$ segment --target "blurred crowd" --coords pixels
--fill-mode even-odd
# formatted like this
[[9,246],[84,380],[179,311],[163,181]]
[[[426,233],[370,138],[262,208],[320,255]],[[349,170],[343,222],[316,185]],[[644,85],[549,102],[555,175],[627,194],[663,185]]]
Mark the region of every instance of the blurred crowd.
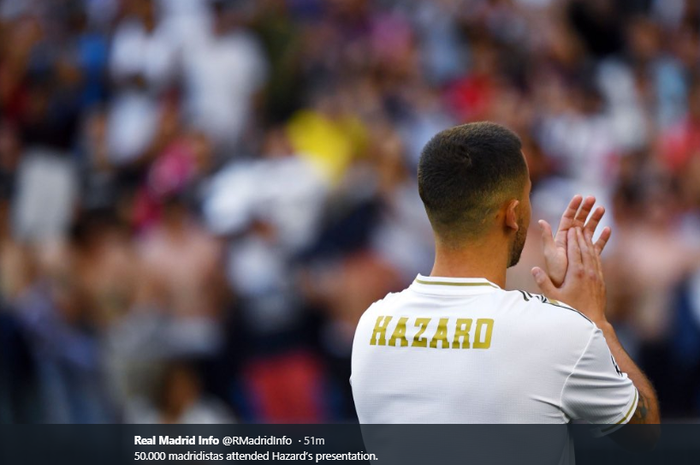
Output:
[[[433,134],[451,125],[484,119],[504,123],[521,136],[533,183],[533,215],[555,224],[573,194],[594,195],[607,209],[606,220],[614,235],[604,253],[610,316],[627,348],[656,385],[665,418],[700,417],[700,3],[693,0],[17,0],[0,0],[0,422],[94,423],[350,422],[356,419],[349,387],[349,355],[356,321],[370,303],[409,284],[417,273],[429,274],[433,259],[432,238],[417,191],[415,171],[421,148]],[[534,220],[520,265],[509,270],[508,287],[537,291],[528,269],[542,263],[540,233]]]

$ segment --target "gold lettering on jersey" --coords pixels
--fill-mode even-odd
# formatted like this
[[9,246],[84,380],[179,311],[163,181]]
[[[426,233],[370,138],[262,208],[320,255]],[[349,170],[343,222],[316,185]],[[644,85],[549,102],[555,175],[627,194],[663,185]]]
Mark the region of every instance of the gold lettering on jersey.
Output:
[[[455,320],[445,317],[439,319],[432,337],[426,337],[425,334],[432,320],[431,318],[416,318],[411,325],[413,318],[405,317],[400,317],[396,323],[391,325],[393,316],[382,315],[377,317],[370,341],[370,345],[382,346],[405,347],[409,346],[421,348],[484,349],[489,349],[491,345],[494,323],[494,319],[484,318],[474,320],[470,318],[459,318]],[[407,328],[411,327],[418,328],[413,336],[409,335]],[[391,335],[387,342],[387,333]]]
[[426,330],[431,320],[430,318],[417,318],[414,326],[420,328],[414,337],[411,346],[414,347],[427,347],[427,338],[421,337]]
[[439,321],[436,332],[430,342],[430,347],[437,348],[438,342],[442,343],[441,344],[441,348],[449,348],[449,343],[447,339],[447,328],[448,318],[441,318]]
[[389,324],[392,318],[391,316],[379,316],[376,321],[375,325],[370,342],[370,345],[379,345],[383,346],[386,345],[386,331]]
[[389,341],[389,346],[396,346],[397,341],[400,342],[400,346],[403,347],[408,345],[408,341],[406,337],[406,322],[408,321],[408,317],[403,317],[399,319],[399,320]]
[[490,347],[494,321],[493,319],[478,319],[476,323],[475,337],[473,347],[476,349],[487,349]]
[[[461,318],[456,320],[454,337],[452,343],[452,348],[457,349],[461,347],[463,349],[467,349],[471,348],[469,332],[471,331],[472,323],[473,319],[463,319]],[[460,337],[462,340],[460,346]]]

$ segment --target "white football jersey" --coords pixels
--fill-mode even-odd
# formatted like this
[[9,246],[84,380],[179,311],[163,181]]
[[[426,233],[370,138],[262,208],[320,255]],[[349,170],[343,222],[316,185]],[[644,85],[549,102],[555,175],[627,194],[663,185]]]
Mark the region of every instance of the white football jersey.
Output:
[[626,374],[621,372],[611,354],[601,330],[584,315],[565,304],[521,291],[506,291],[485,279],[423,277],[419,275],[410,287],[399,293],[392,293],[372,305],[361,318],[353,342],[351,385],[360,423],[421,423],[425,424],[480,423],[561,424],[577,418],[609,427],[600,428],[603,435],[629,421],[637,405],[637,390]]

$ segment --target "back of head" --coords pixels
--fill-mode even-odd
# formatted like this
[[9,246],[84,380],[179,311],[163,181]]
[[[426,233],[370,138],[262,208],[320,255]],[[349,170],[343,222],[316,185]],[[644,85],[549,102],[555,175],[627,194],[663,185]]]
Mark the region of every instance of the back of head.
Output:
[[419,192],[434,231],[444,244],[456,246],[467,240],[478,237],[486,232],[490,224],[489,220],[505,202],[511,199],[521,199],[528,176],[526,163],[522,154],[520,140],[516,134],[504,127],[494,123],[480,122],[461,125],[440,132],[427,143],[422,152],[418,169],[418,180]]

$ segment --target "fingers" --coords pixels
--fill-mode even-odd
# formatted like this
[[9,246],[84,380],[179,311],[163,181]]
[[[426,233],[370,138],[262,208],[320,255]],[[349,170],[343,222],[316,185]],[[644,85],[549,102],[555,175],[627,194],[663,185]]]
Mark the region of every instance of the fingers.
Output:
[[585,242],[586,248],[595,271],[602,279],[602,264],[600,256],[592,240],[592,233],[584,230],[582,236]]
[[553,239],[551,226],[544,220],[539,220],[538,223],[540,227],[541,231],[542,243],[545,254],[549,250],[555,247],[554,239]]
[[557,233],[555,238],[555,242],[558,247],[565,248],[566,244],[567,231],[573,226],[577,213],[583,201],[583,197],[577,194],[572,199],[564,212],[560,221]]
[[568,230],[567,239],[567,256],[570,269],[571,267],[574,270],[579,270],[583,267],[581,255],[581,251],[579,245],[577,237],[577,228],[572,228]]
[[579,246],[583,267],[586,272],[593,271],[597,273],[597,269],[595,261],[594,250],[593,245],[588,243],[581,229],[582,228],[575,228],[577,241]]
[[[588,220],[585,225],[585,230],[591,232],[591,234],[594,234],[597,227],[605,212],[605,208],[599,205],[593,212]],[[579,225],[583,227],[583,224]]]
[[[584,199],[581,195],[575,195],[570,202],[561,219],[558,230],[554,238],[554,246],[562,248],[567,248],[567,233],[572,228],[579,227],[584,228],[584,233],[589,232],[593,236],[605,213],[605,208],[600,206],[593,210],[596,200],[595,196],[589,196]],[[611,235],[611,229],[607,227],[602,231],[600,236],[594,247],[598,254],[601,254]],[[551,244],[543,242],[543,246]]]
[[583,227],[595,203],[596,198],[592,196],[588,196],[582,203],[581,207],[576,214],[573,222],[573,226],[578,227]]
[[595,246],[596,254],[600,255],[604,249],[607,243],[611,236],[611,230],[609,227],[605,227],[602,231],[600,236],[598,240],[596,241]]
[[580,207],[583,200],[583,196],[576,194],[572,199],[563,214],[561,223],[564,223],[566,221],[573,222]]
[[554,285],[551,280],[547,275],[542,269],[538,267],[533,267],[531,272],[536,283],[544,295],[554,298],[553,296],[557,289]]

